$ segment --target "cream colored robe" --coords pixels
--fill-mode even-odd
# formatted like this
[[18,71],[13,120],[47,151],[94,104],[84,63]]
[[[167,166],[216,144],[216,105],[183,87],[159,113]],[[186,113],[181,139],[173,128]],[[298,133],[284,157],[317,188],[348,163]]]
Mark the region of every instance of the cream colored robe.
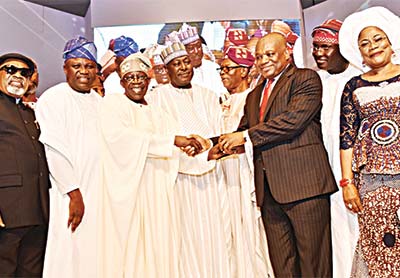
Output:
[[[228,195],[229,212],[232,232],[232,237],[230,257],[231,265],[232,277],[242,278],[253,277],[255,278],[274,277],[272,266],[269,257],[268,246],[264,227],[260,210],[256,205],[254,178],[252,149],[251,142],[248,142],[246,148],[246,154],[233,155],[220,159],[217,163],[218,176],[221,182],[226,188]],[[244,107],[247,96],[251,90],[249,89],[243,92],[230,95],[223,95],[222,111],[223,127],[222,133],[228,133],[236,131],[244,112]]]
[[[327,151],[330,164],[334,174],[337,183],[339,184],[341,177],[339,137],[340,133],[340,120],[341,98],[345,84],[354,76],[361,73],[350,65],[343,73],[337,74],[330,74],[326,71],[318,71],[322,81],[323,87],[321,118],[321,126],[324,145]],[[353,256],[358,238],[358,227],[357,216],[346,209],[344,204],[341,190],[331,195],[331,219],[333,262],[333,277],[337,278],[350,277]]]
[[104,168],[104,182],[101,189],[99,220],[99,277],[139,277],[153,278],[163,277],[178,278],[178,255],[180,230],[177,216],[179,203],[174,198],[174,186],[178,171],[179,156],[180,150],[174,146],[174,140],[177,129],[174,120],[170,118],[157,107],[137,104],[121,94],[112,94],[105,97],[101,107],[101,129],[103,141]]
[[[179,259],[179,277],[191,278],[208,277],[222,278],[231,277],[229,258],[229,244],[231,233],[228,212],[225,205],[227,201],[226,189],[219,186],[215,168],[215,161],[207,161],[207,152],[202,153],[193,158],[181,155],[179,163],[179,172],[175,190],[180,207],[181,233]],[[214,93],[205,88],[193,85],[192,89],[178,89],[169,84],[155,89],[148,97],[149,102],[162,108],[178,122],[180,135],[198,134],[206,139],[220,134],[221,128],[220,124],[221,118],[218,100]]]
[[[41,129],[40,141],[44,144],[50,172],[50,178],[52,186],[50,190],[50,215],[48,237],[45,257],[43,277],[56,278],[84,278],[97,276],[97,211],[98,193],[101,183],[101,170],[100,149],[98,127],[98,107],[102,97],[93,91],[87,94],[80,93],[74,90],[66,83],[61,83],[45,91],[37,102],[35,113]],[[82,221],[74,233],[67,226],[70,199],[67,193],[77,188],[81,191],[85,207],[85,211]]]

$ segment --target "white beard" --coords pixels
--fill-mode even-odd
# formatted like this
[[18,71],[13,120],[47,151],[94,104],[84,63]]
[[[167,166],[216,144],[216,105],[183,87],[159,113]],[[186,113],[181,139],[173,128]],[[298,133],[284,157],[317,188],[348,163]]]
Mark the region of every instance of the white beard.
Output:
[[13,95],[21,97],[25,94],[25,90],[22,88],[15,87],[10,85],[8,85],[7,88],[8,93],[12,94]]

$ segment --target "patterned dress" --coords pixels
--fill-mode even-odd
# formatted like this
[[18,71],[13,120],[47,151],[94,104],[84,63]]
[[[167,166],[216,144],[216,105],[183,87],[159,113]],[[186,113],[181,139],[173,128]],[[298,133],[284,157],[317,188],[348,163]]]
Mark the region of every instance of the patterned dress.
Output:
[[352,277],[400,277],[400,223],[399,219],[400,207],[400,142],[399,137],[400,115],[400,75],[384,81],[376,82],[367,81],[358,76],[353,78],[346,84],[342,98],[340,125],[340,149],[346,149],[353,148],[352,167],[364,210],[358,215],[360,230],[360,235],[353,264]]

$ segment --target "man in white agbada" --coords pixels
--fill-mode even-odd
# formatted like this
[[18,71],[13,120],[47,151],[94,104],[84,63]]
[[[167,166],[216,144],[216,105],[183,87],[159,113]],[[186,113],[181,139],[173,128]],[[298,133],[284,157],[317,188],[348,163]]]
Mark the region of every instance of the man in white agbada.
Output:
[[100,167],[100,152],[98,126],[98,108],[101,98],[96,92],[90,89],[96,77],[97,70],[95,45],[84,38],[79,38],[68,41],[64,50],[64,71],[66,75],[67,82],[61,83],[45,91],[38,101],[35,112],[42,131],[39,139],[44,144],[49,167],[52,186],[50,190],[50,214],[48,238],[45,257],[43,276],[51,278],[58,277],[74,277],[79,278],[96,277],[97,231],[96,219],[97,215],[97,194],[101,184]]
[[[231,277],[230,270],[228,248],[230,233],[230,228],[226,221],[228,220],[227,214],[223,215],[222,192],[218,185],[215,167],[215,161],[207,161],[207,152],[203,152],[194,158],[181,155],[179,163],[179,172],[175,189],[177,196],[177,201],[180,205],[181,233],[179,260],[180,277]],[[172,83],[155,89],[147,98],[149,104],[158,105],[177,121],[181,135],[197,134],[205,138],[210,138],[220,134],[221,111],[216,95],[211,91],[205,88],[191,84],[193,73],[193,67],[183,44],[176,42],[164,49],[161,54],[164,60]]]
[[[266,236],[259,208],[257,207],[255,194],[254,177],[252,171],[253,163],[252,154],[248,153],[246,154],[234,154],[223,158],[217,162],[218,177],[226,187],[228,193],[229,207],[229,211],[232,233],[232,239],[230,257],[232,273],[233,277],[273,277],[273,270],[269,258]],[[239,46],[230,46],[227,50],[224,58],[219,69],[222,82],[227,89],[228,93],[221,95],[222,118],[222,134],[236,131],[242,117],[247,95],[252,90],[249,88],[248,77],[250,67],[253,66],[255,58],[247,48]]]
[[198,151],[203,147],[194,139],[189,139],[183,136],[175,136],[179,130],[177,123],[157,106],[148,106],[144,98],[150,82],[149,72],[151,68],[151,61],[142,53],[136,53],[127,57],[120,65],[121,83],[126,93],[106,95],[101,106],[100,120],[103,142],[104,168],[104,181],[100,195],[99,220],[99,277],[139,277],[168,277],[172,278],[179,277],[178,266],[179,259],[178,255],[180,234],[178,214],[179,202],[174,195],[174,186],[178,173],[180,148],[191,146]]
[[226,90],[222,83],[217,71],[218,65],[210,60],[204,59],[204,55],[201,41],[196,28],[188,25],[184,23],[178,34],[178,38],[184,45],[192,64],[194,73],[192,79],[191,84],[195,84],[209,89],[214,92],[218,97],[220,93],[227,91]]
[[[341,98],[345,84],[349,80],[354,76],[359,75],[361,72],[351,65],[340,53],[338,37],[342,22],[335,19],[329,19],[313,29],[312,35],[313,39],[313,47],[312,54],[319,69],[319,73],[323,86],[321,118],[321,125],[324,145],[328,153],[328,158],[336,180],[338,184],[342,176],[341,174],[339,145],[340,123],[340,114]],[[333,276],[338,278],[345,277],[350,277],[353,256],[358,238],[358,224],[356,215],[352,214],[345,206],[342,197],[342,192],[340,191],[331,196],[331,213]]]

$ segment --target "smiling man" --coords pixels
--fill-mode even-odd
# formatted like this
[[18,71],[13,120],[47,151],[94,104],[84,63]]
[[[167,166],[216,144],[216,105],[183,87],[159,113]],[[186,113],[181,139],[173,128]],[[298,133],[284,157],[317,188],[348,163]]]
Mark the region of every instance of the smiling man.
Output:
[[201,145],[195,139],[178,136],[179,128],[175,120],[158,107],[153,105],[148,105],[144,98],[147,92],[150,78],[151,62],[146,56],[140,53],[136,53],[127,57],[120,65],[121,84],[125,91],[125,95],[117,94],[107,95],[102,103],[100,120],[103,141],[104,169],[103,195],[99,223],[101,254],[99,277],[168,277],[172,278],[179,277],[178,256],[180,232],[178,214],[179,203],[175,195],[175,180],[178,173],[179,157],[181,150],[177,148],[194,144],[199,152]]
[[[230,231],[225,229],[229,225],[227,215],[223,209],[226,196],[219,186],[215,169],[215,161],[207,161],[208,152],[204,152],[194,157],[189,157],[184,154],[180,156],[178,177],[176,182],[175,189],[178,199],[182,227],[181,246],[179,255],[180,267],[180,277],[230,277],[229,252],[227,244],[231,236]],[[158,105],[177,121],[180,135],[198,134],[204,138],[211,138],[220,134],[221,110],[216,95],[206,88],[191,84],[193,73],[193,67],[183,44],[178,41],[164,49],[161,54],[168,71],[171,83],[157,88],[148,97],[149,104]]]
[[97,67],[96,60],[96,48],[94,44],[82,37],[68,41],[64,50],[64,71],[67,82],[60,83],[44,92],[37,102],[36,115],[42,130],[40,141],[44,144],[49,166],[51,183],[50,198],[51,203],[50,212],[49,232],[43,277],[96,277],[97,235],[96,231],[97,193],[100,182],[100,151],[98,127],[98,108],[101,98],[92,88],[96,78]]
[[214,92],[218,96],[222,93],[226,91],[216,71],[218,64],[204,58],[202,43],[196,27],[184,24],[181,28],[178,34],[179,39],[185,47],[189,58],[193,67],[193,75],[191,83],[207,88]]
[[[232,269],[232,277],[273,277],[273,273],[271,264],[268,255],[265,233],[260,212],[253,200],[254,186],[254,181],[251,170],[248,166],[252,161],[248,162],[246,154],[234,154],[218,161],[217,164],[218,177],[224,183],[228,193],[228,201],[229,213],[232,230],[232,236],[233,240],[231,261]],[[225,56],[220,65],[219,71],[222,82],[229,92],[221,95],[222,121],[222,134],[232,132],[236,130],[243,115],[244,107],[247,97],[251,90],[249,87],[248,76],[250,69],[254,65],[255,58],[247,48],[240,46],[230,46],[227,50]],[[242,240],[240,239],[253,238],[255,240]]]
[[332,277],[331,237],[330,228],[330,204],[329,197],[337,188],[322,141],[320,122],[322,87],[320,79],[316,72],[309,69],[297,69],[290,61],[290,53],[286,46],[286,38],[280,33],[270,33],[259,40],[256,47],[255,64],[265,80],[248,95],[244,109],[244,113],[237,132],[221,136],[219,143],[223,151],[227,152],[237,146],[251,141],[254,154],[254,169],[257,203],[261,210],[267,236],[271,261],[276,277]]
[[0,175],[0,277],[41,277],[42,273],[46,242],[49,212],[48,208],[49,202],[48,191],[49,187],[48,172],[43,145],[38,140],[40,132],[36,123],[33,111],[22,103],[22,97],[28,90],[35,65],[31,59],[18,53],[8,53],[0,57]]
[[[339,138],[341,96],[346,82],[355,76],[361,73],[346,60],[340,52],[338,38],[342,22],[335,19],[329,19],[313,29],[312,35],[313,39],[313,45],[312,54],[319,69],[318,73],[322,79],[323,88],[321,118],[321,126],[325,148],[327,149],[329,161],[338,184],[341,178]],[[342,193],[341,191],[331,195],[332,237],[333,263],[333,277],[350,277],[353,256],[358,235],[357,218],[346,208],[342,199]]]

